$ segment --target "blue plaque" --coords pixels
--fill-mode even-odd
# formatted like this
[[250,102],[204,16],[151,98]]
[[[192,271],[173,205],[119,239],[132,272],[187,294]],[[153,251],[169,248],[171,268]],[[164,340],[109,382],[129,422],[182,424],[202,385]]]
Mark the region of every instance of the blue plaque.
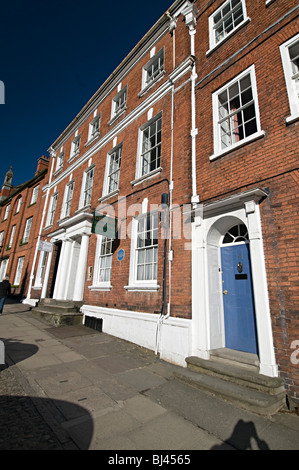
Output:
[[120,249],[117,254],[117,257],[118,261],[122,261],[124,259],[125,253],[123,249]]

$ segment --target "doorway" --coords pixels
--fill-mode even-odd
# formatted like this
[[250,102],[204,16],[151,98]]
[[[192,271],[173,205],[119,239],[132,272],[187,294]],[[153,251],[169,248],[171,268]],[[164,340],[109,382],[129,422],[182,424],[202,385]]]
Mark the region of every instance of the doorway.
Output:
[[239,224],[234,226],[225,234],[221,248],[221,258],[222,290],[224,317],[225,339],[225,347],[231,349],[243,351],[255,354],[258,353],[254,302],[250,258],[250,248],[246,225]]

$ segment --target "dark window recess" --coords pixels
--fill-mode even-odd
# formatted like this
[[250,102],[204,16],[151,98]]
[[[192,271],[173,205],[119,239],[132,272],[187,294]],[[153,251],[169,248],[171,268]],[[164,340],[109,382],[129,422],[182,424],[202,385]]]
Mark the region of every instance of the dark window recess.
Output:
[[85,316],[85,321],[84,325],[87,327],[97,331],[102,332],[102,324],[103,320],[102,319],[94,318],[96,317]]

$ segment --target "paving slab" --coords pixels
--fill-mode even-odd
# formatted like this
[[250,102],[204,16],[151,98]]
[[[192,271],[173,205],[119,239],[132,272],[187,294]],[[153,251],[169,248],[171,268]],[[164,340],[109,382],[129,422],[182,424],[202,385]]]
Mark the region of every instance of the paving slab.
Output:
[[26,397],[26,409],[36,410],[21,416],[25,425],[21,449],[43,449],[135,450],[188,451],[246,449],[254,450],[299,449],[299,416],[282,413],[266,418],[248,412],[205,393],[176,379],[175,374],[179,367],[161,360],[152,352],[130,343],[82,326],[53,328],[44,322],[33,317],[30,311],[21,305],[5,305],[4,314],[0,319],[0,337],[5,340],[7,365],[6,372],[0,369],[0,399],[9,404],[4,421],[0,422],[0,436],[7,433],[8,440],[0,442],[0,448],[17,448],[20,435],[16,430],[20,424],[14,410],[14,403],[19,407],[16,397],[16,384],[19,396]]

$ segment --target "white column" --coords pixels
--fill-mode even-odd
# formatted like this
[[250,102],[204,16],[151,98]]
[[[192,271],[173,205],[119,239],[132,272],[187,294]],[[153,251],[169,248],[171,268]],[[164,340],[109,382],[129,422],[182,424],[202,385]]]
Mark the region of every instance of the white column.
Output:
[[65,298],[65,292],[67,275],[69,263],[72,244],[72,240],[66,239],[63,243],[61,257],[60,257],[58,273],[57,276],[55,286],[54,298],[61,300]]
[[259,205],[254,201],[250,201],[245,204],[249,232],[250,246],[250,253],[252,273],[252,280],[253,284],[256,319],[258,342],[260,365],[260,373],[269,376],[278,376],[278,369],[276,363],[274,349],[272,329],[267,282],[263,244],[260,218]]
[[47,289],[48,285],[50,270],[53,254],[53,252],[49,252],[44,278],[43,283],[41,295],[41,298],[45,298],[46,296]]
[[82,301],[84,292],[85,281],[86,271],[88,252],[89,242],[89,234],[82,234],[79,259],[77,268],[77,272],[75,281],[74,292],[73,300],[78,301]]

